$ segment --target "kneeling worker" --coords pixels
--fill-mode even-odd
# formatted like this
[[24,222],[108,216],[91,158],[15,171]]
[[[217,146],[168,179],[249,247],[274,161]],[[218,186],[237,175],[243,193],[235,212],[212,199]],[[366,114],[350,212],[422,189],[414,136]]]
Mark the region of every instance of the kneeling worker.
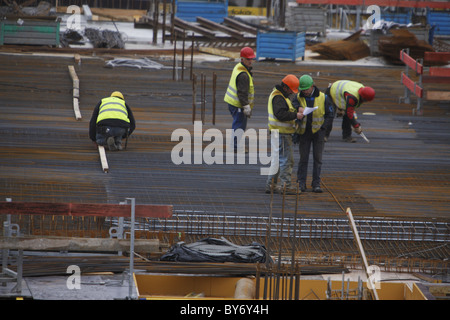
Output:
[[89,136],[91,140],[102,146],[106,146],[107,145],[110,151],[122,150],[122,139],[127,138],[135,129],[135,120],[132,112],[129,106],[127,105],[121,92],[115,91],[110,95],[112,96],[101,99],[94,109],[90,122],[89,131]]

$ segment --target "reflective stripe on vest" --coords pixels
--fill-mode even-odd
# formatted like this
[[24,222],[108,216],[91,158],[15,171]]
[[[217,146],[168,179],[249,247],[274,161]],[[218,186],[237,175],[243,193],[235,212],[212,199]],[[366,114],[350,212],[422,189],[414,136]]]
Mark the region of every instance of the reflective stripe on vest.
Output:
[[[325,106],[325,94],[321,92],[320,92],[319,96],[314,99],[314,106],[318,106],[318,109],[314,110],[312,116],[312,132],[315,133],[320,129],[324,122]],[[306,116],[302,119],[301,123],[299,133],[302,134],[306,131],[307,116]],[[306,103],[306,99],[303,97],[299,97],[298,95],[298,100],[303,108],[306,108],[307,104]]]
[[334,102],[339,109],[346,110],[346,101],[344,95],[345,92],[349,93],[353,95],[358,98],[358,103],[356,107],[360,107],[360,102],[358,90],[364,86],[363,84],[353,81],[345,80],[336,81],[331,87],[330,92],[331,96]]
[[236,79],[240,73],[245,72],[248,74],[250,82],[249,85],[248,101],[251,108],[253,109],[254,103],[254,90],[253,79],[251,75],[241,62],[234,67],[224,99],[225,102],[239,108],[243,107],[242,106],[238,98],[237,92]]
[[125,121],[129,123],[130,121],[128,117],[128,114],[125,103],[122,99],[114,97],[103,98],[99,109],[99,113],[97,119],[97,123],[103,120],[108,119],[117,119]]
[[285,99],[289,107],[289,112],[296,112],[296,111],[288,97],[286,99],[278,89],[274,89],[271,94],[269,98],[268,105],[268,123],[269,129],[273,130],[274,129],[278,129],[280,134],[286,134],[295,133],[296,129],[295,119],[288,121],[280,121],[274,116],[273,111],[273,106],[272,101],[275,96],[280,95]]

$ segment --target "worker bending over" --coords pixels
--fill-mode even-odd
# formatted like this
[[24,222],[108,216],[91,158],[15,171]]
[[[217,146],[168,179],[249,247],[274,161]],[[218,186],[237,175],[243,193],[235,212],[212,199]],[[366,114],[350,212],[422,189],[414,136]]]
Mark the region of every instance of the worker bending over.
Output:
[[135,129],[135,120],[132,112],[129,106],[127,105],[121,92],[115,90],[110,97],[107,97],[100,100],[94,109],[91,117],[89,129],[89,138],[101,146],[105,146],[107,145],[110,151],[122,150],[122,139],[129,137]]
[[[352,127],[357,134],[361,134],[362,130],[361,126],[356,117],[355,111],[362,103],[372,101],[375,96],[375,92],[373,88],[364,86],[363,84],[354,81],[346,80],[340,80],[335,82],[327,89],[326,94],[331,96],[337,117],[343,116],[342,127],[342,137],[345,142],[356,142],[356,140],[351,137],[352,131]],[[325,138],[328,139],[333,126],[330,126],[327,131]]]

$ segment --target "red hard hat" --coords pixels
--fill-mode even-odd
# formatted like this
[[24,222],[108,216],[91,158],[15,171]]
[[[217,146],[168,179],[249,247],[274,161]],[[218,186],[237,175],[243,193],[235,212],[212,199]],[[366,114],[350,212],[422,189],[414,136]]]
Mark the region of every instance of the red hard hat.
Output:
[[241,58],[254,59],[256,58],[256,56],[252,48],[248,47],[243,47],[240,52],[240,56]]
[[373,88],[369,87],[362,87],[364,88],[360,88],[358,92],[361,97],[364,101],[371,101],[373,100],[375,96],[375,92]]
[[299,81],[299,80],[295,75],[289,74],[283,78],[282,83],[283,83],[289,87],[294,93],[298,93]]

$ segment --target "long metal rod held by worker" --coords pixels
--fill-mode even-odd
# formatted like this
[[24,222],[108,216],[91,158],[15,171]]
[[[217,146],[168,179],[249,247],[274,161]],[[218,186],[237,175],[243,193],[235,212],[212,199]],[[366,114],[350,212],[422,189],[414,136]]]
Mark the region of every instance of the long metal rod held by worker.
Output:
[[365,135],[362,131],[359,135],[368,143],[370,143],[370,141]]

